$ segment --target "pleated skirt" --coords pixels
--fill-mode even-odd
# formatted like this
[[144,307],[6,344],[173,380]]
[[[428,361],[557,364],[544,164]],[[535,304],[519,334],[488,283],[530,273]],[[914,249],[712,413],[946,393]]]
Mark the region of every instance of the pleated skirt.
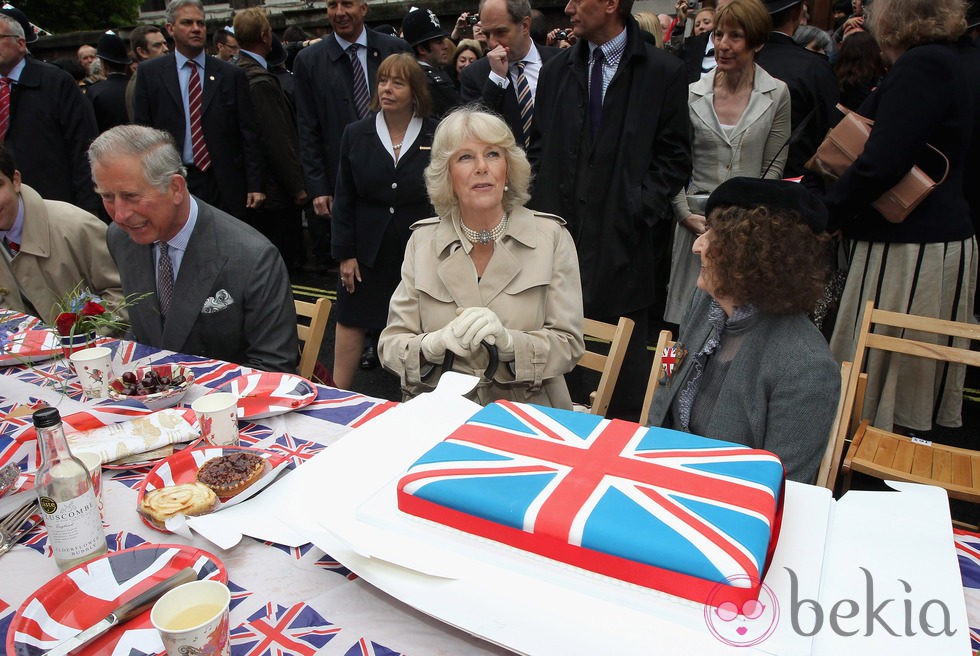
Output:
[[[844,241],[841,247],[841,259],[848,273],[830,346],[836,359],[853,361],[865,302],[873,299],[876,308],[922,316],[974,323],[973,304],[977,273],[977,241],[974,237],[960,242],[914,244],[858,241]],[[892,430],[895,424],[919,431],[929,431],[933,426],[958,427],[962,425],[962,398],[966,366],[871,350],[864,367],[869,377],[868,392],[865,399],[864,416],[881,429]],[[918,332],[876,328],[875,333],[902,335],[935,343],[941,338]],[[969,340],[942,338],[944,343],[969,349]]]
[[696,287],[697,280],[700,274],[701,258],[693,253],[692,249],[696,236],[678,222],[675,226],[672,250],[671,267],[666,305],[664,316],[665,321],[676,324],[680,324],[683,317],[690,305],[692,296]]

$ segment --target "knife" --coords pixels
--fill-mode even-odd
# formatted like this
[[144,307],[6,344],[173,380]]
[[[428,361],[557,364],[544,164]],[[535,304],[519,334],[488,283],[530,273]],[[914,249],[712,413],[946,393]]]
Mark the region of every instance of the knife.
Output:
[[198,579],[196,570],[191,567],[187,567],[154,585],[154,586],[121,605],[103,619],[75,636],[63,642],[47,652],[45,656],[67,656],[71,651],[75,650],[101,635],[112,627],[125,622],[148,609],[165,593],[179,585],[193,581]]

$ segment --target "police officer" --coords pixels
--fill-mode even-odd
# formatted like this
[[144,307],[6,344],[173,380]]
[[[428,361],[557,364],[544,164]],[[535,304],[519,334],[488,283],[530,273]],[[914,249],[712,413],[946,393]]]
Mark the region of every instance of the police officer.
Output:
[[452,81],[444,68],[449,62],[453,49],[447,33],[442,29],[439,19],[430,9],[413,8],[406,16],[402,25],[404,38],[412,48],[416,57],[426,74],[429,89],[433,104],[432,116],[437,120],[453,108],[461,104],[461,99]]

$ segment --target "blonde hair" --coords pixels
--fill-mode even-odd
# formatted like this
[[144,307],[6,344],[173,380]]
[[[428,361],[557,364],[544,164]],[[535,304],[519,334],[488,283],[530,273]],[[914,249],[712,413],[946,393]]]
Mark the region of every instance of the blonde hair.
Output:
[[866,9],[871,30],[880,46],[906,49],[915,45],[936,41],[953,41],[964,33],[966,25],[964,3],[960,0],[876,0],[873,4],[868,5]]
[[459,201],[454,191],[449,166],[453,155],[467,139],[473,139],[502,149],[507,167],[507,180],[502,202],[505,211],[510,212],[524,204],[529,198],[528,190],[531,176],[530,165],[522,148],[518,146],[508,125],[498,115],[490,113],[477,106],[464,106],[453,111],[441,120],[434,134],[430,163],[425,172],[426,187],[431,203],[440,217],[459,217]]
[[664,38],[663,29],[657,16],[651,12],[640,12],[633,15],[641,30],[645,31],[653,36],[658,48],[664,48]]

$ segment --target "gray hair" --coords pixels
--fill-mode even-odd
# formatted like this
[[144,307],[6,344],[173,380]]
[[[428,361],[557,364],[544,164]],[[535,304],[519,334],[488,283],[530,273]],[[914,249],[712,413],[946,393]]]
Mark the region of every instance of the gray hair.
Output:
[[[526,17],[530,17],[532,8],[529,0],[506,0],[507,11],[513,23],[520,23]],[[487,0],[480,0],[479,8],[481,12]]]
[[6,24],[8,32],[26,40],[26,36],[22,25],[15,19],[5,14],[0,14],[0,21],[2,21]]
[[146,126],[129,124],[114,127],[103,133],[93,141],[88,150],[88,158],[91,166],[119,155],[132,156],[140,159],[144,176],[150,185],[164,192],[169,184],[172,175],[177,174],[186,178],[186,172],[172,136],[167,132]]
[[205,11],[202,0],[171,0],[166,7],[165,16],[166,23],[170,24],[174,24],[178,10],[188,6],[198,8],[203,14]]
[[796,30],[793,36],[793,40],[801,46],[806,47],[811,43],[815,42],[818,47],[821,48],[828,57],[832,56],[834,52],[834,41],[830,34],[823,30],[813,25],[800,25]]

